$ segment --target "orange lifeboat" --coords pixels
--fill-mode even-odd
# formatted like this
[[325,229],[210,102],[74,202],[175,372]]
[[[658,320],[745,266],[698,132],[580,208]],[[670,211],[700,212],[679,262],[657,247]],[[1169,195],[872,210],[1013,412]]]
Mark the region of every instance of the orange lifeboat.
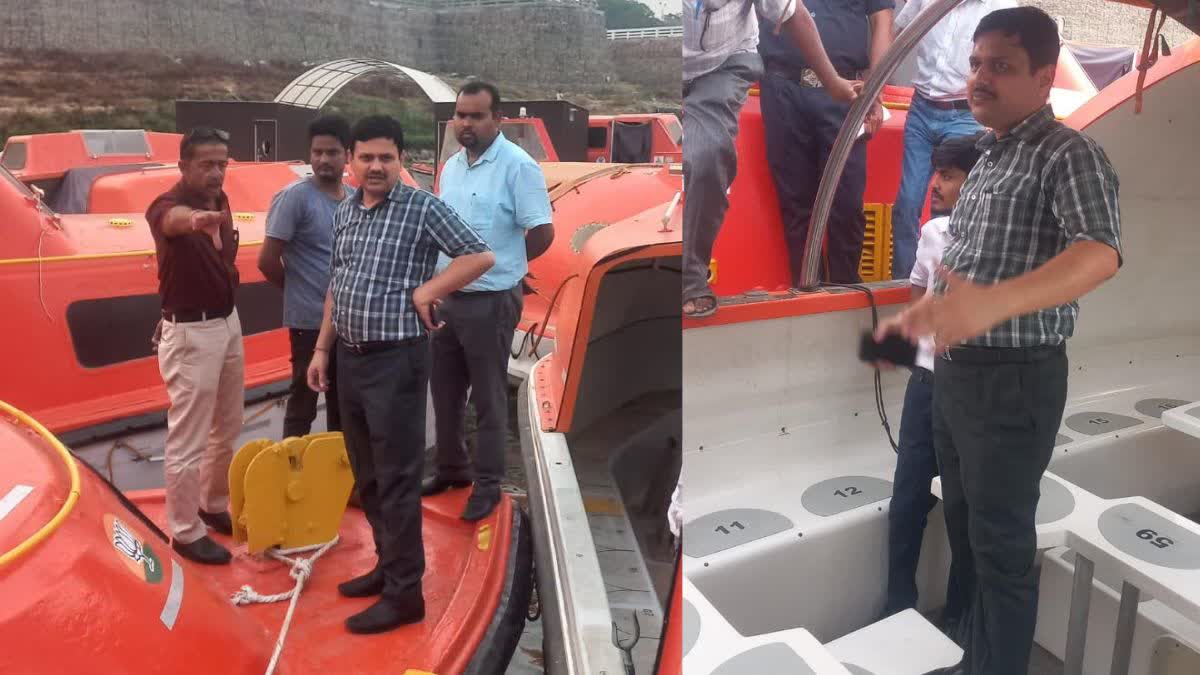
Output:
[[[0,395],[36,416],[91,463],[102,467],[123,486],[142,487],[162,485],[140,472],[127,473],[131,462],[143,469],[153,454],[133,443],[131,449],[114,451],[111,440],[92,447],[99,439],[126,439],[131,430],[160,428],[164,424],[167,399],[150,339],[158,318],[157,276],[153,242],[143,215],[147,204],[178,180],[178,134],[78,131],[10,138],[2,165],[16,167],[16,173],[0,167],[0,212],[6,216],[6,235],[0,242],[0,276],[10,328],[0,336],[0,346],[17,355],[37,344],[38,359],[15,359]],[[290,352],[282,321],[280,292],[265,280],[255,265],[271,198],[279,189],[307,173],[302,163],[233,163],[224,183],[242,240],[237,262],[242,281],[236,298],[245,336],[247,402],[261,421],[279,425],[278,405],[290,379]],[[261,426],[247,429],[247,439],[264,433]],[[141,155],[130,154],[129,147],[140,139]],[[414,186],[416,181],[405,171],[401,179]],[[48,204],[63,206],[60,213]]]
[[[164,522],[162,490],[120,494],[74,460],[67,449],[42,426],[13,407],[0,405],[0,555],[0,583],[4,599],[0,625],[8,647],[0,652],[0,672],[22,675],[71,672],[259,675],[267,670],[289,603],[233,606],[229,595],[246,584],[263,593],[280,593],[294,587],[288,568],[276,561],[237,552],[231,565],[213,568],[174,556],[160,528]],[[474,525],[459,520],[463,495],[446,495],[424,500],[427,618],[422,622],[364,640],[348,635],[341,622],[371,602],[339,597],[335,584],[374,565],[375,553],[370,529],[360,510],[348,509],[341,523],[339,542],[317,561],[297,603],[274,673],[284,674],[333,673],[502,673],[517,642],[528,606],[531,579],[528,524],[506,496],[492,516]]]

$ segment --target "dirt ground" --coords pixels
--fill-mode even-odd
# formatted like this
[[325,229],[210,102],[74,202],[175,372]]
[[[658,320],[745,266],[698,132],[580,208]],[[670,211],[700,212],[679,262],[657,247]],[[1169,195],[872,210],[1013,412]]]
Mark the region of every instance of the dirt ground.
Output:
[[[269,101],[308,67],[299,63],[251,62],[232,63],[195,57],[179,58],[141,54],[108,54],[84,56],[62,52],[8,52],[0,52],[0,145],[11,135],[89,128],[139,128],[156,131],[175,131],[174,104],[176,99]],[[326,109],[352,118],[375,113],[393,114],[413,133],[408,140],[414,149],[431,149],[433,144],[432,105],[412,81],[391,75],[367,75],[353,82],[335,96]],[[655,100],[636,86],[618,83],[563,90],[540,88],[521,83],[497,82],[504,98],[512,100],[553,98],[558,95],[595,113],[678,111],[680,101]],[[453,88],[464,81],[453,77],[442,77]]]

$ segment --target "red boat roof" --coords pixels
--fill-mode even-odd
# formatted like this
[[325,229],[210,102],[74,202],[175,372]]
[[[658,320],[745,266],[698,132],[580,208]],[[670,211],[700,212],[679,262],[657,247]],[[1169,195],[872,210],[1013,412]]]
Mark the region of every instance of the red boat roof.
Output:
[[75,130],[66,132],[13,136],[8,138],[3,153],[3,166],[25,181],[58,177],[71,168],[103,166],[152,162],[170,164],[178,162],[181,134],[153,132],[138,130]]

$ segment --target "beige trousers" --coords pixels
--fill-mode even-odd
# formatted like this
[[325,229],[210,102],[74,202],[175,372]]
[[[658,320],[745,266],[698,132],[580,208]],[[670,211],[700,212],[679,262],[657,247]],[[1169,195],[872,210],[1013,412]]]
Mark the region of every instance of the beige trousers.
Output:
[[170,402],[165,457],[166,498],[168,525],[172,538],[183,545],[205,537],[206,527],[197,515],[200,508],[211,514],[228,510],[228,469],[242,425],[244,401],[244,356],[240,321],[235,310],[229,317],[204,321],[180,323],[164,321],[158,355],[161,375],[165,381]]

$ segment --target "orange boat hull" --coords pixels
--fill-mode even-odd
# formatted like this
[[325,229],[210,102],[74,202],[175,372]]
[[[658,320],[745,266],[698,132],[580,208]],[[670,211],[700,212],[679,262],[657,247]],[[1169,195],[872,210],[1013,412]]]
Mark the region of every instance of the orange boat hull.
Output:
[[[144,521],[90,471],[80,466],[79,500],[55,529],[22,555],[0,567],[4,598],[0,622],[7,649],[0,650],[0,672],[22,675],[53,673],[261,674],[266,669],[289,602],[235,607],[229,595],[247,584],[264,595],[288,591],[294,583],[282,563],[237,553],[231,566],[201,566],[176,556],[149,523],[163,524],[163,491],[132,492],[128,499],[149,518]],[[339,597],[335,585],[372,567],[376,560],[371,531],[360,511],[349,508],[342,521],[339,542],[317,562],[297,604],[277,673],[427,673],[503,672],[522,628],[531,586],[529,535],[523,517],[507,497],[488,519],[472,525],[459,519],[466,490],[424,500],[426,620],[392,632],[368,637],[348,635],[343,626],[344,618],[367,607],[372,600]],[[5,554],[53,519],[71,489],[66,464],[55,457],[50,444],[0,413],[0,476],[0,498],[14,485],[32,487],[32,491],[0,520],[0,554]],[[116,531],[126,533],[123,545],[114,544]]]

